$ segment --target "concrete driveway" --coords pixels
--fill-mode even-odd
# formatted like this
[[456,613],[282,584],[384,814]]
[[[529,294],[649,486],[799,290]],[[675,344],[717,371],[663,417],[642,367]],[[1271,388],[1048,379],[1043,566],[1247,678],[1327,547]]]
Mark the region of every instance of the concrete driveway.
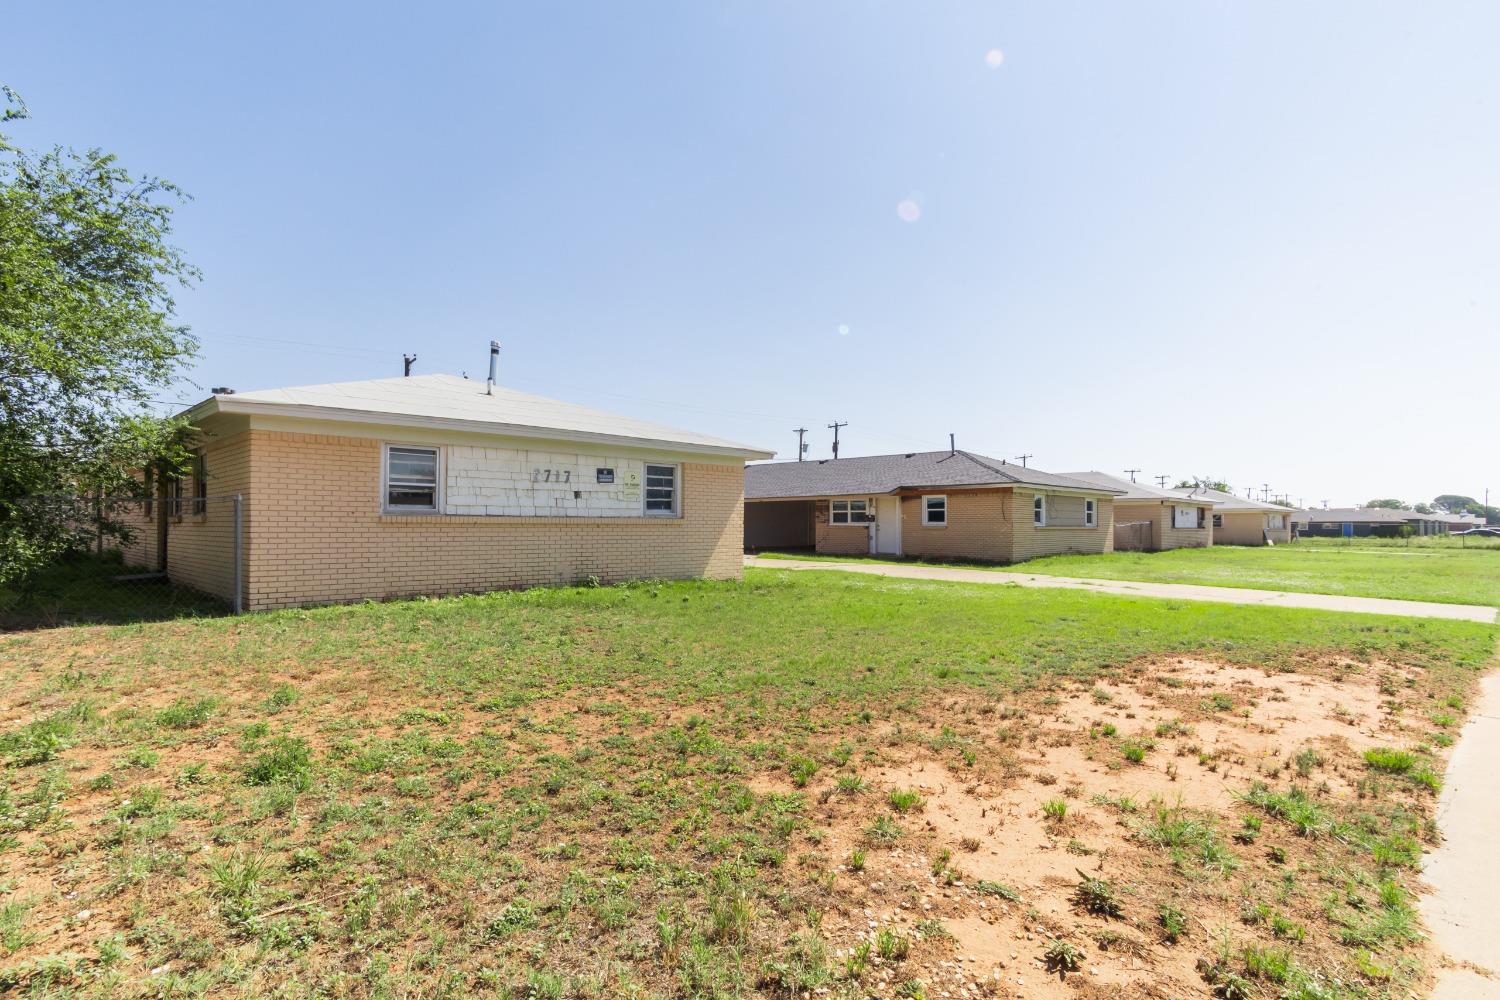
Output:
[[1046,576],[1025,573],[910,564],[884,564],[875,562],[768,559],[747,555],[745,565],[773,569],[838,571],[907,579],[923,579],[982,584],[1071,589],[1126,596],[1296,608],[1496,623],[1498,610],[1493,607],[1221,587]]

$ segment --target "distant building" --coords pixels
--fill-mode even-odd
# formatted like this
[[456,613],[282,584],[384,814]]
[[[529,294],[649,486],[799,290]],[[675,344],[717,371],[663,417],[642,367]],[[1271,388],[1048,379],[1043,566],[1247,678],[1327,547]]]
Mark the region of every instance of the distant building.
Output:
[[1396,509],[1372,507],[1313,509],[1294,512],[1294,519],[1301,534],[1312,537],[1401,537],[1405,535],[1429,535],[1446,534],[1453,530],[1464,530],[1449,525],[1463,522],[1456,515],[1438,514],[1424,514],[1408,509]]

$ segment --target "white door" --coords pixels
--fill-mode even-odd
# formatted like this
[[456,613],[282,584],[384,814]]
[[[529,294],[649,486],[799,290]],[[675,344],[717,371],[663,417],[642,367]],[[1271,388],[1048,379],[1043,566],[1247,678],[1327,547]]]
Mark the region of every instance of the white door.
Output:
[[875,497],[875,521],[871,544],[872,553],[895,555],[901,555],[901,502],[899,497],[889,496]]

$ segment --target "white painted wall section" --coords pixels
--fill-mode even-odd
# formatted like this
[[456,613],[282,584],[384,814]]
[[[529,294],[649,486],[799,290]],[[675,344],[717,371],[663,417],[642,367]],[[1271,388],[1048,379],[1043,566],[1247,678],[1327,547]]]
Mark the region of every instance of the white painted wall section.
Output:
[[[641,487],[646,463],[639,459],[597,454],[468,446],[449,446],[446,450],[445,513],[460,515],[603,517],[639,517],[643,512]],[[611,470],[613,482],[600,482],[600,470]],[[681,474],[679,470],[677,488],[681,491]]]

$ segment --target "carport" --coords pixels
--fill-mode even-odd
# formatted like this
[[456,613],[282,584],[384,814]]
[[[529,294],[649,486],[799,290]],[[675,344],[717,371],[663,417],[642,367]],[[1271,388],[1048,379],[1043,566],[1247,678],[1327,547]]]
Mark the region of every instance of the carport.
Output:
[[752,552],[770,549],[813,549],[815,545],[814,500],[778,500],[745,504],[744,546],[746,551]]

